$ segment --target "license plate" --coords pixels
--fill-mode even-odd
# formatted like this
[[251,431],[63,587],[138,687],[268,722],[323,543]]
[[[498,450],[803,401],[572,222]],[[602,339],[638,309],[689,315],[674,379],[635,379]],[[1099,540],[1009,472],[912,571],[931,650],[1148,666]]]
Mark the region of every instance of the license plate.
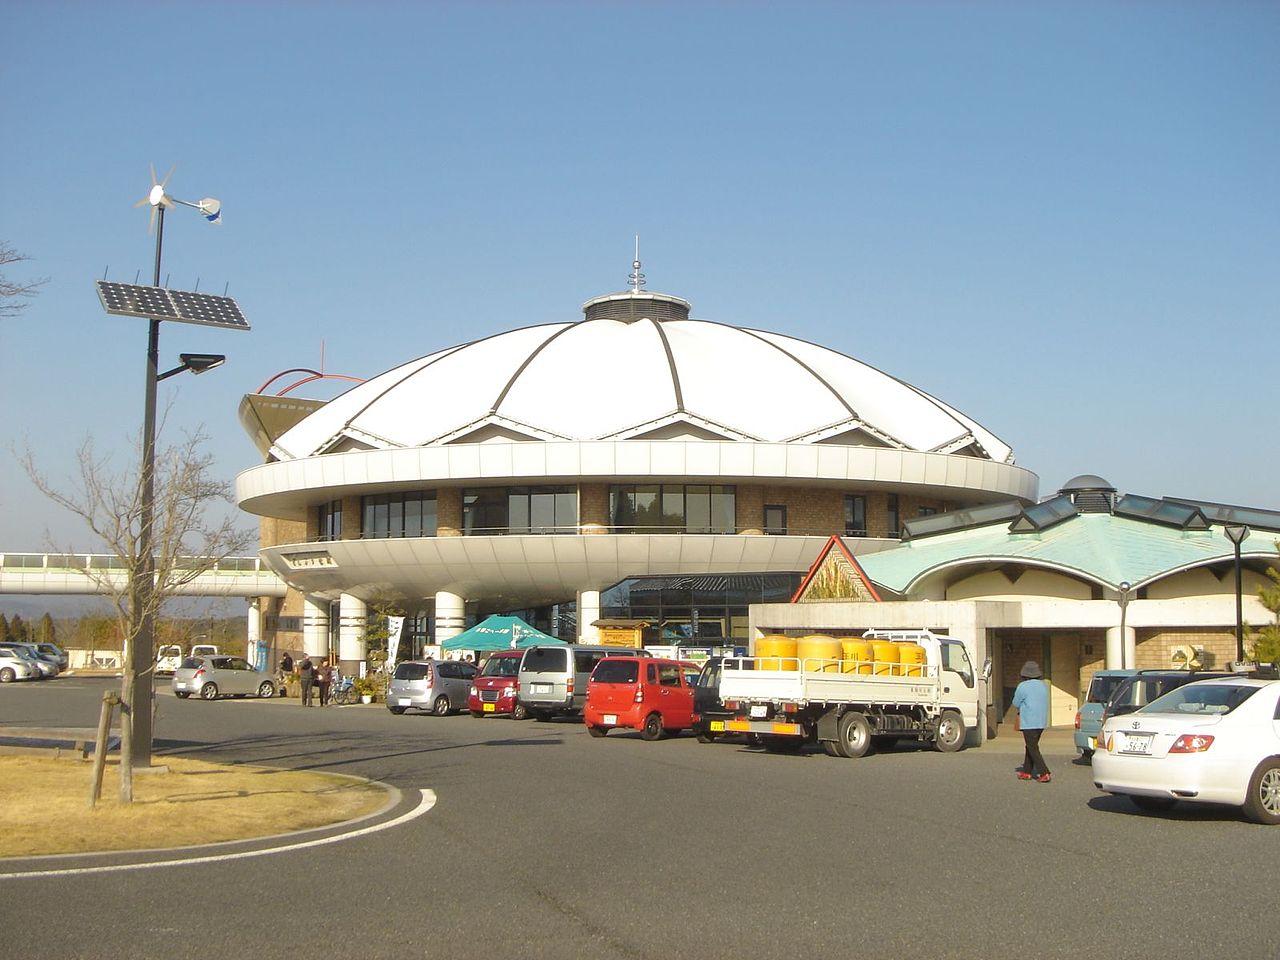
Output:
[[1154,734],[1146,733],[1144,734],[1126,734],[1124,746],[1120,753],[1148,755],[1151,753],[1151,746]]
[[398,704],[399,706],[406,707],[412,706],[412,698],[400,698]]
[[617,725],[617,715],[611,715],[607,714],[603,716],[603,725]]
[[754,718],[765,718],[767,715],[767,706],[763,705],[753,705],[750,709],[750,716]]
[[721,720],[710,721],[710,730],[714,732],[723,732],[725,729],[725,722]]
[[492,703],[484,703],[482,706],[482,712],[494,712],[496,709],[496,704]]
[[534,683],[532,686],[532,692],[535,694],[550,694],[552,691],[552,684],[546,684]]

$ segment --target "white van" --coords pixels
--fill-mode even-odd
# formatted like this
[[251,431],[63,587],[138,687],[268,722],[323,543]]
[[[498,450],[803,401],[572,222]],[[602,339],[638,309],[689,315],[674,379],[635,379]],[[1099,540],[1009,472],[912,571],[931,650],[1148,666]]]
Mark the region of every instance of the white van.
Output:
[[585,705],[588,679],[596,664],[603,658],[625,656],[651,656],[646,650],[626,647],[566,644],[537,646],[526,649],[520,664],[517,698],[535,720],[547,720],[558,714],[580,713]]
[[157,651],[155,670],[156,675],[173,675],[181,664],[183,657],[183,650],[179,644],[162,645]]

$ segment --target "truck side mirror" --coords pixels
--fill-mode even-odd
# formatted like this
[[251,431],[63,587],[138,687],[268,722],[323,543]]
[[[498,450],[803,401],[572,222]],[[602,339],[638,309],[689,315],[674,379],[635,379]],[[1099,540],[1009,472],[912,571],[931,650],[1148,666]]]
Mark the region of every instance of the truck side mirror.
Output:
[[981,677],[984,682],[989,682],[992,672],[992,661],[989,656],[985,661],[981,673]]

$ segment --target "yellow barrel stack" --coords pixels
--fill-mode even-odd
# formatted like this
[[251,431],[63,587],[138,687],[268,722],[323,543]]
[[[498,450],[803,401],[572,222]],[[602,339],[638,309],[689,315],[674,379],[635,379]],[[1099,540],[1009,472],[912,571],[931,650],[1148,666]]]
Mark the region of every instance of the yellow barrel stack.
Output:
[[874,657],[873,646],[868,642],[859,638],[855,639],[846,639],[842,641],[843,662],[841,666],[843,673],[871,674]]
[[899,663],[900,657],[899,644],[890,641],[878,640],[873,640],[871,644],[875,663],[873,673],[877,675],[893,675],[899,672]]
[[832,637],[824,635],[808,635],[796,641],[796,655],[803,669],[808,672],[840,672],[839,662],[842,658],[842,645],[840,641]]
[[797,639],[781,635],[768,635],[757,640],[755,646],[755,654],[759,661],[758,667],[762,670],[797,670]]
[[902,666],[900,667],[901,675],[919,677],[923,676],[926,657],[924,648],[917,643],[902,642],[897,644],[900,659]]

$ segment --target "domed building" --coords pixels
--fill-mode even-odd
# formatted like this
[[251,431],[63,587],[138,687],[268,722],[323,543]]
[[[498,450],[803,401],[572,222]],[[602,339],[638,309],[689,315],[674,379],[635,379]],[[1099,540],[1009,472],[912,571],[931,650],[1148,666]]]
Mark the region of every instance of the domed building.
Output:
[[907,519],[1008,500],[1035,502],[1038,478],[1014,463],[1012,450],[993,433],[927,392],[836,351],[778,333],[690,318],[686,300],[644,290],[637,261],[630,290],[589,300],[577,319],[523,327],[432,352],[362,382],[327,403],[261,395],[245,397],[240,415],[267,460],[236,478],[239,506],[262,518],[263,556],[293,590],[267,613],[265,640],[322,654],[335,639],[343,661],[363,659],[361,635],[370,607],[407,611],[415,646],[444,640],[488,613],[519,611],[565,639],[592,639],[601,616],[644,619],[655,637],[746,638],[748,603],[788,596],[831,534],[840,534],[865,554],[894,545]]

